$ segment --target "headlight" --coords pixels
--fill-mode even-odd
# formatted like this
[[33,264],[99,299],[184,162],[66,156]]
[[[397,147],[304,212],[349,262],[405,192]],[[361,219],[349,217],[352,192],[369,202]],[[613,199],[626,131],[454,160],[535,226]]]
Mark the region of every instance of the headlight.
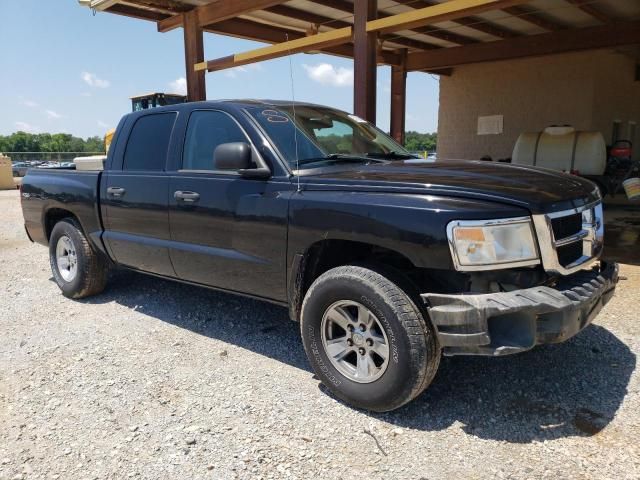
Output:
[[528,216],[508,219],[477,221],[451,221],[447,227],[447,234],[456,270],[484,270],[522,266],[534,265],[539,262],[539,257],[531,220]]

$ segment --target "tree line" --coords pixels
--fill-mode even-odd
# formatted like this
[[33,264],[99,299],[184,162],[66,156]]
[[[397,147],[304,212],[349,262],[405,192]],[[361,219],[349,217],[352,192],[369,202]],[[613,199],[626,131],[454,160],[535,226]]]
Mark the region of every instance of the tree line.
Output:
[[437,133],[421,133],[414,131],[408,131],[405,135],[405,148],[412,152],[421,152],[425,151],[430,152],[435,152],[437,144]]
[[[25,132],[17,132],[7,136],[0,136],[0,152],[104,152],[104,139],[98,136],[90,137],[84,139],[64,133],[51,134],[47,133],[34,134]],[[414,131],[407,131],[405,137],[405,146],[409,151],[418,152],[426,151],[435,152],[437,144],[437,133],[421,133]]]
[[51,134],[49,133],[37,133],[17,132],[10,135],[4,136],[0,135],[0,152],[100,152],[104,152],[104,139],[98,136],[90,137],[83,139],[70,134],[62,133]]
[[[436,151],[437,141],[437,133],[421,133],[414,131],[410,131],[405,133],[405,140],[404,144],[405,148],[411,152],[427,152],[432,153]],[[350,135],[327,135],[318,139],[323,146],[328,147],[328,151],[335,152],[349,152],[352,147]]]

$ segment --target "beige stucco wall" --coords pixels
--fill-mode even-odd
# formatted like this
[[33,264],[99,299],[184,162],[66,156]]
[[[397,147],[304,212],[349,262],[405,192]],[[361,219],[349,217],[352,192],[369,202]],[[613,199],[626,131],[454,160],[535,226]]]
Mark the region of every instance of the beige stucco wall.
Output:
[[[438,134],[438,158],[478,159],[485,154],[497,159],[510,157],[516,140],[522,131],[538,131],[552,124],[569,124],[580,130],[600,130],[609,143],[613,119],[624,121],[623,133],[626,133],[626,122],[630,120],[640,121],[640,82],[634,82],[635,62],[629,57],[610,51],[601,50],[518,60],[469,65],[456,68],[452,76],[440,78],[440,100]],[[494,135],[477,135],[478,116],[504,115],[503,133]]]

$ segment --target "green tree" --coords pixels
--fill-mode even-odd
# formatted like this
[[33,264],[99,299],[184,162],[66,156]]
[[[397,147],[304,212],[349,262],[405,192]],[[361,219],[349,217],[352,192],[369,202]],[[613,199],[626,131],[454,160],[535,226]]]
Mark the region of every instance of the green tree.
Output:
[[98,136],[93,136],[95,137],[90,137],[86,139],[85,143],[85,147],[84,152],[100,152],[104,151],[105,146],[104,145],[104,139]]
[[55,133],[57,134],[44,133],[34,134],[20,131],[6,136],[0,135],[0,152],[104,152],[104,140],[96,136],[85,139],[79,138],[66,133]]
[[421,133],[414,131],[408,131],[405,135],[405,148],[410,151],[417,152],[421,152],[425,151],[432,152],[436,150],[437,142],[437,133]]

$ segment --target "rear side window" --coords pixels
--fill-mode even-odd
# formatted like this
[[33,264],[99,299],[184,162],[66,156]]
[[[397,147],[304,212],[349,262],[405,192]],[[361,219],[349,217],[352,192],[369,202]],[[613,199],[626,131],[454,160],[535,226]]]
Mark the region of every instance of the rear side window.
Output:
[[165,167],[171,133],[175,122],[176,116],[175,112],[169,113],[153,114],[140,117],[134,125],[128,140],[125,152],[123,170],[143,170],[162,171]]
[[214,170],[213,157],[215,149],[221,144],[233,142],[249,142],[243,131],[238,125],[228,114],[217,111],[194,111],[190,116],[188,124],[184,148],[182,170]]

